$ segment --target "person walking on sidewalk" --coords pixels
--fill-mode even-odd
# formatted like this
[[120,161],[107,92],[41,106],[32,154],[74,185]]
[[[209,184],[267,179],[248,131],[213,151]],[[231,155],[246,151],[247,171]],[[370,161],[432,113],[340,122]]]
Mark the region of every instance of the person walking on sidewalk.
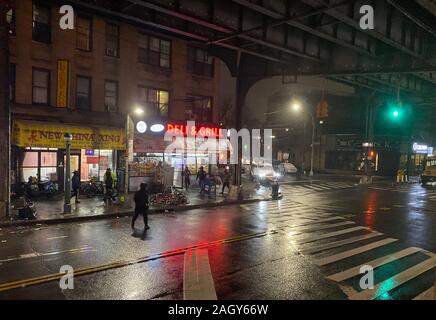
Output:
[[73,172],[72,183],[72,189],[71,198],[75,197],[75,203],[77,204],[81,202],[78,199],[79,192],[80,186],[80,178],[79,173],[77,170]]
[[225,187],[227,187],[230,191],[230,184],[231,176],[230,172],[228,168],[225,168],[222,179],[223,183],[222,186],[222,190],[221,194],[224,194]]
[[131,226],[133,230],[134,228],[135,222],[139,215],[143,216],[144,223],[144,227],[143,236],[144,238],[145,232],[149,229],[148,222],[148,215],[149,203],[147,191],[147,184],[145,183],[141,183],[140,186],[140,190],[135,193],[134,198],[135,206],[134,217],[133,215]]
[[200,194],[202,195],[204,191],[204,182],[206,178],[206,173],[203,166],[201,166],[197,174],[196,180],[200,181],[199,182],[200,190]]
[[186,191],[188,191],[188,190],[190,186],[190,177],[191,173],[188,167],[186,166],[183,172],[184,179],[184,183]]
[[114,191],[114,187],[116,184],[116,175],[112,172],[110,168],[108,168],[104,176],[105,194],[104,199],[105,203],[108,199],[114,201],[115,201]]

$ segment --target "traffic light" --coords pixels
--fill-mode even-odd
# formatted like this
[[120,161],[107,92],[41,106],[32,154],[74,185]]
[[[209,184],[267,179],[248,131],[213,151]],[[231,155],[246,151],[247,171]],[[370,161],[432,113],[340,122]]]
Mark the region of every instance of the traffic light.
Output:
[[397,102],[392,102],[389,104],[388,105],[388,115],[391,120],[399,121],[402,117],[403,119],[403,111],[404,109],[401,101],[395,101]]
[[316,117],[319,119],[327,118],[328,116],[328,104],[326,100],[322,100],[319,104],[318,102],[316,113]]

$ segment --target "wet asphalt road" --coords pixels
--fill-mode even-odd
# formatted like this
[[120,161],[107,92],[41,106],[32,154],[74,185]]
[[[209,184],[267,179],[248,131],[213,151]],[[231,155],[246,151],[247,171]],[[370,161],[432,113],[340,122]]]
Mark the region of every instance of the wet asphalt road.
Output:
[[[283,200],[182,212],[153,215],[149,218],[151,227],[145,240],[140,240],[142,221],[138,218],[136,230],[131,231],[129,218],[124,218],[46,226],[7,228],[0,230],[0,299],[177,299],[215,296],[220,299],[407,299],[427,297],[435,280],[435,259],[432,252],[436,252],[436,188],[411,185],[393,186],[387,183],[376,184],[369,187],[358,186],[353,179],[331,181],[316,179],[312,183],[306,182],[282,185]],[[369,263],[375,267],[375,290],[362,290],[359,286],[360,275],[351,268]],[[57,275],[62,265],[71,265],[76,273],[73,290],[60,290]],[[43,279],[48,275],[56,275],[49,279]]]

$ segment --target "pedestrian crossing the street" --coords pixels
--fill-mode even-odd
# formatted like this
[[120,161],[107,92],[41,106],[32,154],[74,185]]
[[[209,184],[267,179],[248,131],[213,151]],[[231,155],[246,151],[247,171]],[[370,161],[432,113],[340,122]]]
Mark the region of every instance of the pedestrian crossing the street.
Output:
[[317,192],[321,192],[335,190],[351,188],[355,187],[357,184],[352,183],[340,182],[317,182],[315,183],[291,184],[284,184],[280,185],[280,189],[282,193],[288,193],[292,194],[294,193],[299,194],[303,194]]
[[[256,212],[256,204],[246,206],[245,210],[257,215],[264,221],[268,222],[271,227],[281,231],[280,234],[285,234],[289,237],[291,242],[300,253],[310,258],[311,263],[318,266],[327,279],[336,282],[350,300],[376,300],[399,299],[435,300],[436,280],[436,255],[423,249],[404,245],[399,239],[391,238],[378,231],[359,225],[336,213],[323,211],[287,200],[278,202],[263,204],[262,210]],[[361,279],[366,273],[362,271],[365,266],[370,267],[373,272],[374,286],[367,288],[361,288]]]

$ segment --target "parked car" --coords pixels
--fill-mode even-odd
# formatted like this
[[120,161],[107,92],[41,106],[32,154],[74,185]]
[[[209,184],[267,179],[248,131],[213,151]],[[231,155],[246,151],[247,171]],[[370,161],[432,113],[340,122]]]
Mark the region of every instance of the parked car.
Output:
[[266,165],[260,166],[256,165],[252,165],[251,170],[251,176],[253,180],[257,180],[259,181],[271,179],[276,179],[280,177],[281,176],[279,172],[275,172],[272,166],[270,165]]
[[278,171],[282,174],[295,174],[299,171],[298,170],[292,163],[280,163],[278,166]]

